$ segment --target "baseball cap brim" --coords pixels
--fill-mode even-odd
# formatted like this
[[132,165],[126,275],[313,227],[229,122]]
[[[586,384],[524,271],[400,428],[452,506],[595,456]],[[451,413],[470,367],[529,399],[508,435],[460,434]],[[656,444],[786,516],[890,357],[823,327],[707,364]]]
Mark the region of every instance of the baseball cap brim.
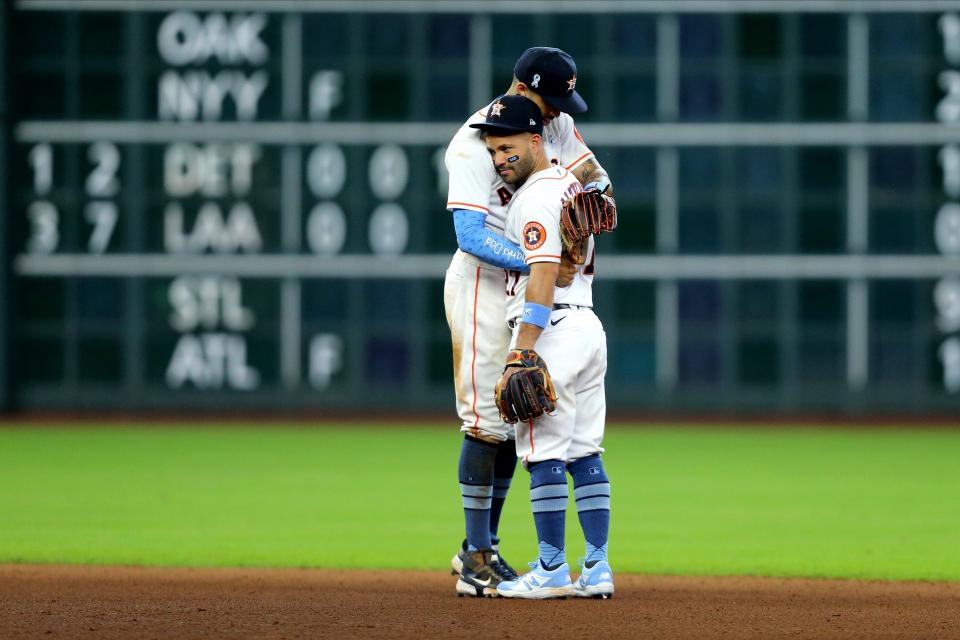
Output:
[[571,114],[577,114],[587,112],[588,108],[587,104],[581,96],[574,90],[570,95],[561,97],[547,96],[541,94],[541,98],[548,104],[564,113]]
[[486,132],[503,132],[509,134],[525,132],[523,133],[533,133],[528,128],[524,128],[498,124],[491,124],[483,122],[485,123],[477,123],[469,125],[470,127],[482,130]]

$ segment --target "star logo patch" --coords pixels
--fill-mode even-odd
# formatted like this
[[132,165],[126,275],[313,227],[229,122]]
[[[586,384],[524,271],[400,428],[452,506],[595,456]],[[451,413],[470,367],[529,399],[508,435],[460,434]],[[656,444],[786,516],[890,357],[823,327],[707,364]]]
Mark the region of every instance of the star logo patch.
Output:
[[543,245],[547,236],[545,228],[539,222],[531,221],[525,225],[523,232],[524,247],[528,250],[533,250],[537,249]]
[[507,108],[499,101],[495,103],[490,107],[490,116],[495,117],[500,117],[502,111]]
[[576,81],[577,81],[576,75],[574,75],[571,79],[567,81],[568,85],[568,90],[567,88],[568,93],[573,91],[576,85]]

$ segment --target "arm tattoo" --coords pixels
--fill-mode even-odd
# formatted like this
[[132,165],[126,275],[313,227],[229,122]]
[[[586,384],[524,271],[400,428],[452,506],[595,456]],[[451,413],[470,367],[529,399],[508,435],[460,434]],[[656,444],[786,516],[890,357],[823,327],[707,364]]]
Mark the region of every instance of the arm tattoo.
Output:
[[[593,159],[586,161],[572,172],[581,183],[585,185],[591,182],[601,180],[605,180],[609,182],[609,177],[606,171]],[[613,191],[612,183],[610,187],[607,191],[605,195],[612,195]]]

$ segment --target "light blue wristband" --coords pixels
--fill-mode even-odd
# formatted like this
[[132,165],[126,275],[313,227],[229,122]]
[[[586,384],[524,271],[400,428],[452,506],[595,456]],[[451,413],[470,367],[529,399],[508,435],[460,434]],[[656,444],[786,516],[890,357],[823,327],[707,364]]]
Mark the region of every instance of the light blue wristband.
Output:
[[595,190],[602,194],[606,192],[609,189],[610,185],[609,181],[603,180],[590,182],[582,188],[585,191]]
[[543,305],[528,302],[524,304],[522,316],[520,322],[529,324],[544,328],[548,322],[553,310]]

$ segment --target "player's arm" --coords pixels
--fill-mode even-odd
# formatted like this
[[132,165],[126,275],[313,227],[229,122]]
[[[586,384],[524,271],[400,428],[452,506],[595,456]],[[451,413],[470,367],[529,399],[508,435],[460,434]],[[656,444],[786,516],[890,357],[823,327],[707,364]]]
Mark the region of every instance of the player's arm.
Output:
[[571,241],[579,241],[588,235],[612,231],[616,226],[616,204],[612,196],[613,189],[609,177],[577,130],[573,121],[568,115],[562,114],[557,123],[557,128],[561,151],[561,162],[578,180],[583,186],[583,192],[574,196],[577,206],[565,210],[561,223]]
[[476,211],[464,209],[453,209],[454,223],[458,245],[461,250],[472,255],[494,266],[513,271],[527,273],[529,268],[524,261],[524,255],[522,249],[502,236],[487,228],[484,223],[487,214]]
[[515,349],[533,349],[549,318],[552,311],[555,285],[560,268],[559,262],[537,262],[530,265],[530,274],[527,282],[524,312],[520,322],[516,345]]
[[484,144],[477,139],[457,139],[450,144],[445,154],[445,163],[449,177],[447,208],[452,211],[458,245],[461,250],[497,267],[526,273],[529,269],[524,262],[522,250],[484,225],[489,210],[486,206],[490,197],[490,190],[497,176]]
[[563,113],[557,121],[557,127],[560,144],[561,163],[574,174],[586,190],[595,189],[601,193],[610,196],[613,192],[608,173],[604,170],[583,138],[578,131],[571,116]]
[[594,157],[585,161],[574,169],[572,172],[584,187],[584,190],[595,189],[605,196],[612,196],[613,192],[613,188],[608,174],[596,160]]
[[552,311],[557,277],[561,270],[561,250],[560,227],[556,218],[557,214],[552,205],[546,205],[532,193],[527,192],[522,201],[515,204],[519,218],[523,225],[523,232],[520,236],[525,258],[530,267],[530,273],[526,285],[523,313],[519,320],[515,349],[532,349],[548,322]]

